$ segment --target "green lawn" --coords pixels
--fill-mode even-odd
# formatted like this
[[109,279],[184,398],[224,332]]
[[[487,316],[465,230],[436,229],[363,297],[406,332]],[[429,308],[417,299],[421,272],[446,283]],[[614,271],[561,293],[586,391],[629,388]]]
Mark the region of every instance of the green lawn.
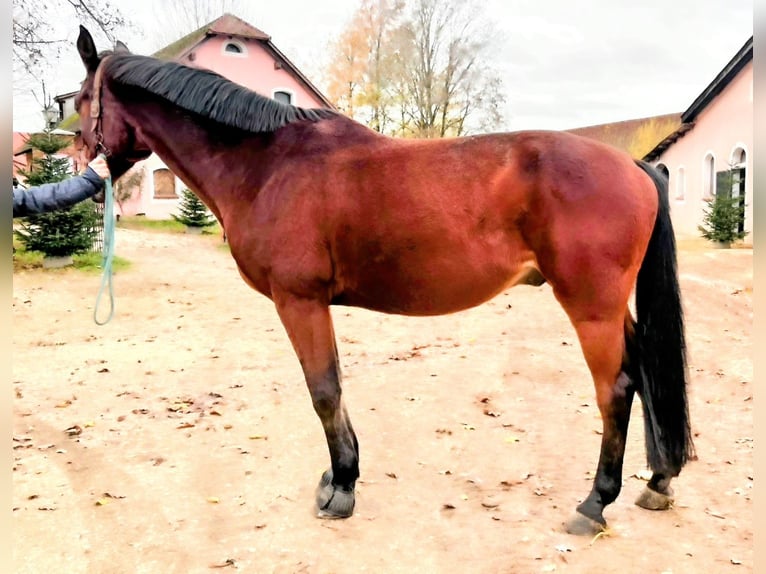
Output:
[[[185,225],[172,219],[158,220],[148,219],[142,216],[121,216],[116,226],[126,229],[143,230],[176,233],[185,233]],[[217,223],[204,229],[202,234],[220,236],[222,232],[220,225]]]
[[[26,251],[14,238],[13,269],[16,271],[24,269],[30,269],[43,268],[44,253],[37,251]],[[103,272],[102,263],[102,253],[87,252],[89,253],[78,254],[73,256],[73,267],[86,272],[99,273]],[[131,264],[129,260],[115,255],[112,261],[112,267],[113,271],[124,270],[129,268]]]

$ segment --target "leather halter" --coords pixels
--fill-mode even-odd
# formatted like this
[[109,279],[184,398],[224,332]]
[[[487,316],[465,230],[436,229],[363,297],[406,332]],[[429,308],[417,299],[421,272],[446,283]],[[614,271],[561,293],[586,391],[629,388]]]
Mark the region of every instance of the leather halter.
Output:
[[101,122],[102,118],[101,107],[101,93],[103,69],[105,62],[112,56],[105,56],[101,61],[95,73],[94,79],[93,94],[90,110],[90,116],[93,120],[90,130],[94,132],[96,140],[96,153],[101,149],[105,156],[109,157],[111,154],[110,150],[104,145],[103,138],[103,134],[101,130]]

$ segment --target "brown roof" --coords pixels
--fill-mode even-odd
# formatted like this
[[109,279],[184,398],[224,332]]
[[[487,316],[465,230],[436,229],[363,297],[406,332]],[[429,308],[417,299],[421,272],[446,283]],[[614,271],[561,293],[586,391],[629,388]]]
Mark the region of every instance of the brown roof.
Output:
[[653,150],[657,145],[679,129],[682,125],[680,112],[612,123],[596,125],[573,129],[566,131],[600,141],[611,145],[627,152],[636,159],[640,159]]
[[[274,59],[282,62],[283,67],[308,89],[313,93],[329,108],[334,109],[332,102],[313,85],[295,66],[292,62],[273,45],[269,35],[235,16],[227,13],[213,21],[186,35],[152,54],[155,58],[167,60],[179,60],[208,36],[217,35],[235,36],[261,42]],[[75,112],[60,122],[58,128],[74,131],[80,131],[79,115]],[[63,94],[59,97],[65,98],[76,95],[77,91],[69,94]]]
[[227,13],[159,50],[151,56],[165,60],[179,59],[206,37],[212,35],[226,35],[261,41],[270,41],[270,36],[237,17]]
[[694,122],[687,122],[681,124],[678,129],[661,140],[653,149],[646,153],[643,159],[649,162],[656,160],[663,152],[694,127]]
[[326,107],[334,109],[334,106],[326,96],[304,76],[292,62],[274,46],[269,35],[234,15],[227,13],[152,54],[153,57],[166,60],[179,60],[205,39],[210,36],[219,35],[234,36],[260,42],[277,62],[300,83],[316,96]]
[[235,16],[227,13],[210,23],[208,26],[210,32],[221,34],[233,35],[260,40],[270,41],[270,36],[264,32]]

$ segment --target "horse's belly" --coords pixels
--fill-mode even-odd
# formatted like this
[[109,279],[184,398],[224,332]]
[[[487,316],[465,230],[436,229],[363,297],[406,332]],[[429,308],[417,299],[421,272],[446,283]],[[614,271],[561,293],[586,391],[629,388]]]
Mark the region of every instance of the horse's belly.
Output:
[[439,315],[460,311],[482,304],[507,289],[518,284],[540,285],[544,281],[532,257],[514,261],[489,259],[485,256],[471,260],[448,258],[442,262],[437,261],[419,262],[406,260],[379,266],[369,265],[364,267],[365,273],[356,275],[332,302],[336,304],[362,307],[382,312],[409,315]]

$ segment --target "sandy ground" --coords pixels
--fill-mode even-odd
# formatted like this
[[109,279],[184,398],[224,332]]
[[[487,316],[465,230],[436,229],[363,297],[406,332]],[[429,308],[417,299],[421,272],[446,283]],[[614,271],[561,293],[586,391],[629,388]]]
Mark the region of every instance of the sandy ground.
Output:
[[681,249],[680,266],[689,344],[691,411],[698,456],[674,482],[676,506],[668,512],[649,512],[632,504],[644,485],[643,427],[638,399],[634,404],[621,497],[605,511],[609,533],[596,539],[565,534],[561,527],[589,491],[598,455],[600,423],[592,385],[573,330],[547,287],[517,287],[479,308],[442,318],[408,318],[342,308],[333,310],[345,378],[345,398],[362,447],[355,516],[342,522],[314,518],[314,488],[329,460],[320,423],[313,411],[297,361],[270,301],[245,286],[220,238],[118,230],[117,253],[133,262],[133,268],[115,275],[116,312],[110,324],[98,327],[91,317],[101,277],[72,270],[15,272],[13,307],[13,484],[14,559],[17,573],[196,573],[222,571],[257,573],[534,573],[538,572],[713,573],[753,572],[753,481],[752,250]]

